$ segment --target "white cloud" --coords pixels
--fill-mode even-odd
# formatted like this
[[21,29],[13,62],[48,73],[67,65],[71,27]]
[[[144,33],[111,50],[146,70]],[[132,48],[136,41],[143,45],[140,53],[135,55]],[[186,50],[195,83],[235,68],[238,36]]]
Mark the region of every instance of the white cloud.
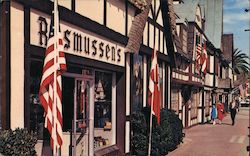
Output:
[[244,13],[232,12],[233,13],[228,13],[224,14],[223,20],[224,24],[231,24],[241,22],[245,22],[249,21],[249,14]]
[[248,8],[250,4],[249,5],[250,1],[248,0],[234,0],[230,1],[226,0],[224,2],[224,9],[226,10],[230,10],[241,9],[242,11],[246,8]]

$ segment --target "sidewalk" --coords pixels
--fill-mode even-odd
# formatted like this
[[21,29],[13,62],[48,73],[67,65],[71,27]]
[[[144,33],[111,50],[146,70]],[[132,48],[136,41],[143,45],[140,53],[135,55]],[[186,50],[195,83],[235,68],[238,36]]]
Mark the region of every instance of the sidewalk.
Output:
[[237,113],[236,118],[236,122],[234,126],[231,125],[231,119],[229,114],[225,117],[221,125],[217,124],[213,125],[209,123],[207,124],[195,126],[189,129],[184,130],[186,135],[184,139],[184,143],[181,144],[179,148],[172,152],[166,156],[250,156],[250,155],[246,150],[246,148],[249,144],[249,139],[248,137],[249,133],[248,129],[249,123],[249,108],[241,108],[239,113]]

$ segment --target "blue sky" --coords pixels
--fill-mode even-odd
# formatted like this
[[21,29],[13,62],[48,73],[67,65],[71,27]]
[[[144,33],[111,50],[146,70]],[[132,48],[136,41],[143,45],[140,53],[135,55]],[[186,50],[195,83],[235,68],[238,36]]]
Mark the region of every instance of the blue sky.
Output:
[[241,50],[245,53],[249,55],[250,36],[250,31],[243,31],[246,29],[250,29],[250,11],[248,12],[243,11],[246,9],[250,9],[250,1],[248,0],[224,0],[224,13],[223,22],[224,30],[224,34],[231,33],[235,34],[234,35],[234,48],[237,48]]

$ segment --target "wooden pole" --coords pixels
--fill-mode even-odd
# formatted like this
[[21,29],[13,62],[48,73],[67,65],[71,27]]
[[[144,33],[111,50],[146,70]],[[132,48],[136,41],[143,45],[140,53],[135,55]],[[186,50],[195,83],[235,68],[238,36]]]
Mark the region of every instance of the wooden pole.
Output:
[[151,146],[152,132],[152,114],[153,104],[152,106],[153,102],[151,105],[150,114],[150,122],[149,129],[150,127],[149,137],[149,141],[148,152],[148,156],[152,155],[151,154]]

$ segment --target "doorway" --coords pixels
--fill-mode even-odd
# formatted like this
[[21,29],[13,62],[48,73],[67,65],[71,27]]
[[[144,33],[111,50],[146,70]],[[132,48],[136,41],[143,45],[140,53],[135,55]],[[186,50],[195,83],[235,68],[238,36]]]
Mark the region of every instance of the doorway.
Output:
[[79,155],[88,156],[92,156],[94,152],[93,148],[94,132],[94,76],[89,75],[85,74],[79,74],[65,73],[63,76],[63,106],[63,122],[64,140],[65,142],[63,146],[64,152],[69,153],[69,155]]

